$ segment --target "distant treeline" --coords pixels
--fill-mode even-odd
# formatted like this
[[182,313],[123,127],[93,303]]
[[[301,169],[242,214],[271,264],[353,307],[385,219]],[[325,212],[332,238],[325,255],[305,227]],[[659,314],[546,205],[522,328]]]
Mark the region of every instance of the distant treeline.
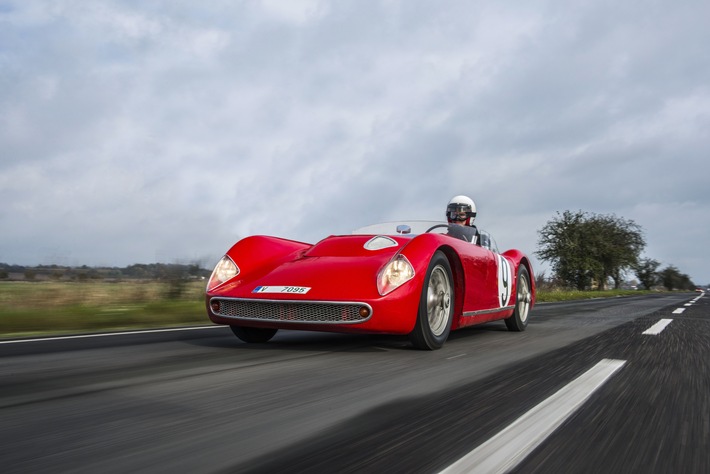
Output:
[[161,263],[145,264],[135,264],[125,267],[90,267],[85,265],[78,267],[54,265],[24,266],[0,263],[0,280],[46,281],[50,280],[61,281],[120,280],[163,280],[167,281],[200,279],[209,277],[211,271],[203,268],[197,264],[165,264]]

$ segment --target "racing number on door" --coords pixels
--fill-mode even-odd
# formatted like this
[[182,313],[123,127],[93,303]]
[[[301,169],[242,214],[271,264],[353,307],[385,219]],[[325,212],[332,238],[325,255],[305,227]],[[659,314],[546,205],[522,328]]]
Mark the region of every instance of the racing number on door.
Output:
[[511,294],[511,280],[512,278],[511,267],[508,261],[500,255],[496,255],[498,266],[497,272],[498,280],[498,291],[500,308],[508,305]]

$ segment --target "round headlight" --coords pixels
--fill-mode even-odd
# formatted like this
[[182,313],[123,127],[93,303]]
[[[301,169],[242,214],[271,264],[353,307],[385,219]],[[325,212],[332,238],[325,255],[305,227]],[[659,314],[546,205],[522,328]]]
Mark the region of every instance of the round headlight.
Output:
[[399,254],[386,265],[380,272],[377,279],[378,292],[383,296],[389,293],[413,278],[415,273],[412,265],[405,256]]
[[229,256],[225,255],[218,263],[215,267],[208,283],[207,288],[209,290],[233,278],[239,274],[239,269]]

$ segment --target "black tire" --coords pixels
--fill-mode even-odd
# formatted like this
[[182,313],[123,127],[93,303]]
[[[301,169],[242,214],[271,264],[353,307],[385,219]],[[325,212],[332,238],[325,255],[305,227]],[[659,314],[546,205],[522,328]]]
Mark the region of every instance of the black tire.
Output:
[[260,328],[246,327],[230,325],[232,331],[241,341],[248,343],[264,343],[269,341],[276,333],[278,329],[266,328]]
[[454,288],[452,271],[448,259],[441,251],[437,251],[429,264],[423,286],[417,318],[414,329],[410,334],[410,339],[416,348],[426,350],[440,349],[448,337],[451,329],[454,307]]
[[504,320],[508,330],[520,332],[525,330],[527,326],[529,317],[530,305],[532,298],[530,279],[529,274],[525,266],[521,264],[518,270],[516,282],[516,301],[513,315]]

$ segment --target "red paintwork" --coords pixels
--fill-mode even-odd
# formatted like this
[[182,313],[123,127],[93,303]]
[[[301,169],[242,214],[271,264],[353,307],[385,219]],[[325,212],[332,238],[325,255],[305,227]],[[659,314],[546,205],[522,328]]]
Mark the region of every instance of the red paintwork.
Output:
[[[514,309],[501,310],[497,295],[498,289],[496,254],[482,247],[443,234],[425,233],[417,236],[387,235],[398,242],[399,246],[372,251],[364,249],[364,244],[375,235],[330,236],[314,245],[274,237],[254,236],[240,240],[227,253],[241,270],[237,277],[206,292],[207,313],[212,321],[219,324],[236,324],[244,326],[359,333],[408,334],[414,329],[427,268],[434,253],[439,249],[445,253],[450,262],[455,282],[455,307],[452,329],[510,317]],[[299,301],[350,301],[367,303],[373,308],[373,315],[368,321],[355,324],[322,324],[236,320],[215,315],[209,307],[209,300],[216,296],[238,298]],[[385,296],[379,296],[376,283],[378,273],[398,251],[402,253],[414,267],[416,277]],[[534,278],[530,262],[521,251],[510,250],[502,254],[511,264],[513,278],[511,304],[515,302],[517,271],[520,264],[528,268],[534,305]],[[251,291],[261,285],[272,286],[301,286],[312,288],[307,294],[256,294]],[[464,313],[492,311],[482,314],[464,317]]]

